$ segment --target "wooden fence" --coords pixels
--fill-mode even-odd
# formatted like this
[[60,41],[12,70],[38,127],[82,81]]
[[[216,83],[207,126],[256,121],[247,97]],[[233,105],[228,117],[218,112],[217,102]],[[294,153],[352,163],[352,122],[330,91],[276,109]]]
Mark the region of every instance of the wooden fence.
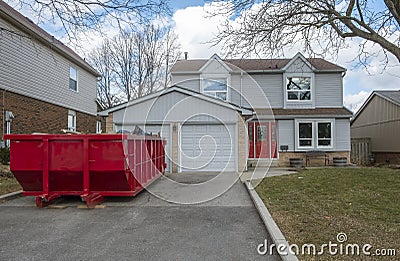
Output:
[[371,152],[371,139],[369,138],[352,138],[351,141],[351,162],[355,164],[362,165],[367,165],[371,164],[370,160]]

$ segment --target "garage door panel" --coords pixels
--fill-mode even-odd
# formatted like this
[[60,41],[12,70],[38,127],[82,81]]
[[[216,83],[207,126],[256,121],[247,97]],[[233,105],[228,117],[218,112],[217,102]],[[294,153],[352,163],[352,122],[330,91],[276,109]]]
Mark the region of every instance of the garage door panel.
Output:
[[182,125],[181,134],[181,171],[221,171],[225,169],[227,171],[235,171],[235,167],[236,165],[233,139],[235,130],[234,125],[227,125],[229,126],[211,124],[209,125]]

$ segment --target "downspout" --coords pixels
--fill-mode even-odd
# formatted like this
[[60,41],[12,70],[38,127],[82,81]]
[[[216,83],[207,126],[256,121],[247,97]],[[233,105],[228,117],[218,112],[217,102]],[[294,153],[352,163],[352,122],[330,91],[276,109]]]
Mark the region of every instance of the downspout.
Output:
[[242,108],[242,87],[243,75],[243,71],[241,71],[240,80],[240,108]]

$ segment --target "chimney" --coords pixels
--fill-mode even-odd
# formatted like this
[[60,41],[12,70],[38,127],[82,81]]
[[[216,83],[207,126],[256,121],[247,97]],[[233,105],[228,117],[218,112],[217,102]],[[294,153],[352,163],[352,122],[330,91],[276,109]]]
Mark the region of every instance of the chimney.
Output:
[[187,60],[188,58],[188,52],[184,52],[184,59]]

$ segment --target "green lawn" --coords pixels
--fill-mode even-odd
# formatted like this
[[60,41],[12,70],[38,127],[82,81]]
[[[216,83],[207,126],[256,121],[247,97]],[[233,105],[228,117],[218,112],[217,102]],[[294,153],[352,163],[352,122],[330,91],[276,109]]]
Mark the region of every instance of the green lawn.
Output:
[[[394,248],[397,252],[397,259],[400,255],[400,170],[380,168],[326,168],[305,170],[293,175],[265,178],[256,189],[289,243],[301,245],[307,243],[321,245],[330,241],[337,243],[336,236],[339,232],[347,233],[348,243],[371,244],[374,248]],[[310,259],[310,256],[299,256],[299,259]],[[322,259],[337,259],[327,255]],[[350,258],[342,257],[338,259],[355,259],[354,256]]]

